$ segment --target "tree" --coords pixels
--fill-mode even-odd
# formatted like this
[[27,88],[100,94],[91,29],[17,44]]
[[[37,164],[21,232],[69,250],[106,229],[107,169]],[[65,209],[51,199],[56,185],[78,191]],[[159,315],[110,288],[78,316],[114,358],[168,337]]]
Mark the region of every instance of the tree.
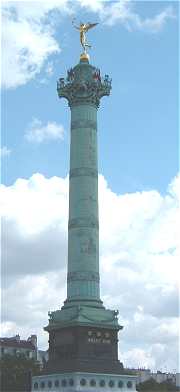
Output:
[[150,378],[150,379],[144,382],[139,384],[137,388],[137,390],[141,392],[142,391],[157,391],[159,386],[159,384],[152,378]]
[[14,356],[9,355],[5,355],[0,361],[1,379],[0,378],[1,388],[1,392],[13,392],[17,391],[20,392],[27,392],[31,390],[31,375],[35,375],[40,373],[40,367],[38,363],[33,359],[27,359],[24,355]]
[[157,383],[153,378],[150,378],[150,379],[142,383],[141,383],[137,386],[137,390],[140,392],[146,391],[147,392],[151,392],[155,391],[160,392],[177,391],[177,389],[175,385],[170,381],[166,381],[161,383]]

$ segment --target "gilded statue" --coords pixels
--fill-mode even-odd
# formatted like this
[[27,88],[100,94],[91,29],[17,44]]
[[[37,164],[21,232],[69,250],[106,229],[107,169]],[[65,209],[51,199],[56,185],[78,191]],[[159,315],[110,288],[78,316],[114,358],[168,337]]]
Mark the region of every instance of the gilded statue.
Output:
[[90,29],[96,26],[99,23],[82,23],[80,22],[79,26],[78,26],[74,24],[74,20],[73,19],[72,23],[74,27],[78,30],[79,30],[80,34],[80,42],[83,48],[85,53],[86,53],[86,48],[91,48],[91,45],[87,43],[86,36],[86,32]]

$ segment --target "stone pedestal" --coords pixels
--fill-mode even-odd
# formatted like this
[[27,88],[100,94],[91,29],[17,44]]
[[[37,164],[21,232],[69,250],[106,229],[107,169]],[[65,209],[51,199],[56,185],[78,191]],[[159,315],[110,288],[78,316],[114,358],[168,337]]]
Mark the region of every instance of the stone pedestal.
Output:
[[46,372],[70,371],[73,372],[77,371],[94,372],[100,372],[121,373],[123,369],[123,365],[118,360],[117,329],[96,327],[92,325],[87,326],[83,325],[78,325],[76,326],[67,327],[50,332],[49,351],[49,361],[47,365]]

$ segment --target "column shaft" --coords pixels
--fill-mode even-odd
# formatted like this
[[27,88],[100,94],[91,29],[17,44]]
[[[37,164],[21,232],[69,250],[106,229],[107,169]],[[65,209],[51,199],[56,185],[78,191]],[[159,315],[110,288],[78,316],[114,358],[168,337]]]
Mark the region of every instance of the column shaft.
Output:
[[68,301],[73,299],[100,300],[99,287],[99,230],[98,207],[98,175],[97,142],[97,110],[96,106],[84,104],[85,105],[76,105],[71,107],[71,141],[70,150],[69,201],[68,249],[68,268],[67,291],[67,297]]

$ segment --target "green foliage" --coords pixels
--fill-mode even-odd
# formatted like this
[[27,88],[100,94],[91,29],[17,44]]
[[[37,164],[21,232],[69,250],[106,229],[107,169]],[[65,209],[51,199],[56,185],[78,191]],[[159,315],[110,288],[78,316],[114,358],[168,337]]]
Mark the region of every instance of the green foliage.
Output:
[[152,378],[144,382],[139,384],[137,387],[137,391],[141,392],[145,391],[147,392],[151,392],[155,391],[160,392],[177,391],[177,389],[175,385],[171,382],[170,381],[166,381],[161,383],[158,383]]
[[23,355],[19,355],[18,357],[9,355],[5,355],[0,361],[1,379],[1,392],[16,392],[14,391],[22,392],[26,392],[30,391],[31,377],[33,375],[39,374],[40,370],[39,364],[33,359],[28,359]]
[[154,379],[150,378],[150,379],[144,382],[139,384],[137,388],[137,390],[141,392],[142,391],[157,391],[159,386],[159,385]]

